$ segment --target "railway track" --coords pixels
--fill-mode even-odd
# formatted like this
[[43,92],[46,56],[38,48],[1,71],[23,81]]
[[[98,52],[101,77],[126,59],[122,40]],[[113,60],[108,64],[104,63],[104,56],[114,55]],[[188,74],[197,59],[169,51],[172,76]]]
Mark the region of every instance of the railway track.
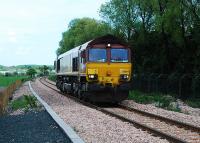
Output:
[[[126,122],[130,123],[139,128],[141,128],[151,133],[156,136],[167,139],[171,142],[188,143],[199,143],[200,141],[200,128],[189,124],[184,123],[174,120],[160,116],[142,111],[141,111],[137,109],[130,108],[120,104],[116,107],[111,107],[113,108],[107,107],[100,107],[81,100],[73,96],[67,95],[67,96],[80,103],[85,105],[96,109],[102,112],[119,119]],[[62,94],[57,88],[56,89],[55,83],[49,81],[41,77],[40,82],[46,86]]]

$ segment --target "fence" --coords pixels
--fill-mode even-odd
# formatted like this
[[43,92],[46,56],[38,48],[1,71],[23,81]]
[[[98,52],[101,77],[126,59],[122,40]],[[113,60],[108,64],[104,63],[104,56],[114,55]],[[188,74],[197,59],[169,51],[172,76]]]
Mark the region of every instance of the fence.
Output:
[[6,107],[8,103],[10,97],[15,89],[19,87],[21,84],[22,83],[21,80],[17,80],[17,81],[6,88],[1,88],[0,91],[0,116],[3,112],[4,113]]
[[132,84],[132,88],[135,90],[139,90],[148,93],[153,92],[165,94],[169,94],[174,96],[177,98],[185,99],[192,98],[200,98],[200,75],[191,75],[187,74],[181,75],[171,74],[173,75],[159,74],[135,74],[133,75]]

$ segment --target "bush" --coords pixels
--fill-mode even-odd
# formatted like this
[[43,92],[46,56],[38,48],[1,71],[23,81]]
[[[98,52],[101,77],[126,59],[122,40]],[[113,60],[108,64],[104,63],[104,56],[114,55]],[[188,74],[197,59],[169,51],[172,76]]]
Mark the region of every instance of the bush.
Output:
[[56,82],[56,75],[49,75],[48,79],[52,81]]
[[27,95],[23,95],[22,97],[15,100],[11,102],[11,108],[14,110],[26,108],[36,108],[37,106],[37,102],[36,104],[37,99],[33,96]]
[[17,80],[22,80],[23,83],[25,81],[29,79],[28,78],[27,76],[10,76],[8,77],[4,76],[0,76],[0,86],[6,87],[13,83]]
[[138,103],[147,104],[155,104],[155,106],[163,108],[170,109],[169,106],[170,108],[170,103],[174,102],[176,100],[173,97],[164,95],[157,93],[153,93],[145,94],[139,91],[130,91],[129,98],[129,99],[133,100]]
[[200,108],[200,99],[188,99],[187,101],[186,99],[186,104],[187,104],[192,107],[195,108]]

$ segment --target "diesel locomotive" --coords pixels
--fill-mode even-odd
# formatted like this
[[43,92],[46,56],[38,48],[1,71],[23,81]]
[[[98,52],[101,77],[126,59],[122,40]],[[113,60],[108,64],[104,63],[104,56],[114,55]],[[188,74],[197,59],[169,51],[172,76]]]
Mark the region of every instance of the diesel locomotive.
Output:
[[111,35],[106,35],[101,37],[94,39],[82,45],[76,47],[68,51],[57,57],[56,61],[54,63],[56,74],[57,79],[56,84],[57,88],[66,93],[70,93],[79,97],[79,98],[86,99],[96,102],[112,102],[116,103],[126,99],[128,96],[130,85],[132,64],[131,63],[131,51],[127,45],[116,37]]

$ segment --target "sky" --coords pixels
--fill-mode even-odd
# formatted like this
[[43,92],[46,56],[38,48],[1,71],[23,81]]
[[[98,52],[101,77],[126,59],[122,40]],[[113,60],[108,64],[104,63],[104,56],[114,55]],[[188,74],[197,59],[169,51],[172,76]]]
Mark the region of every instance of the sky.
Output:
[[29,64],[48,65],[52,65],[56,57],[56,50],[59,46],[59,42],[62,37],[62,32],[66,31],[69,23],[72,19],[77,18],[87,17],[94,18],[100,20],[99,11],[101,5],[107,1],[105,0],[0,0],[0,65],[9,66]]

